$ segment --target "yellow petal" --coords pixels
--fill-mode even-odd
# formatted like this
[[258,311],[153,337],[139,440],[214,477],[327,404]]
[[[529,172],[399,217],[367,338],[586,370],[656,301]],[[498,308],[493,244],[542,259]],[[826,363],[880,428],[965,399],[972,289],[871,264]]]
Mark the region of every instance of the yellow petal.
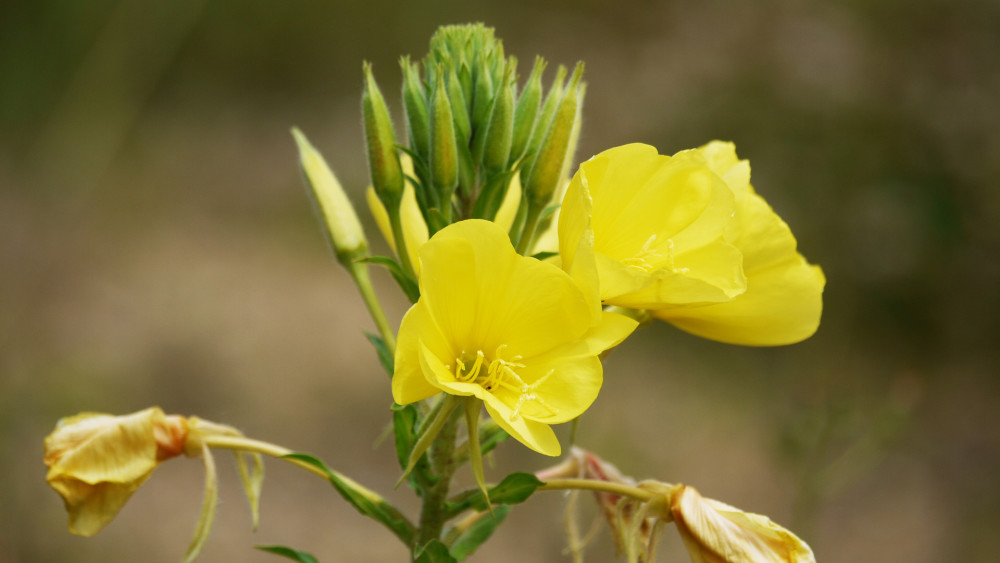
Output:
[[506,404],[495,402],[485,402],[486,408],[491,417],[509,434],[523,444],[535,451],[544,455],[557,456],[561,455],[561,447],[554,432],[548,424],[538,422],[521,417],[515,418],[511,417],[512,409]]
[[504,232],[509,232],[516,217],[521,202],[522,190],[520,179],[520,174],[515,173],[512,177],[504,198],[496,214],[494,221]]
[[748,288],[744,294],[730,302],[695,308],[681,309],[668,309],[653,311],[653,315],[695,335],[727,343],[756,346],[772,346],[796,343],[813,335],[818,327],[822,310],[822,295],[825,279],[820,267],[807,264],[800,256],[787,261],[749,273]]
[[479,349],[491,354],[503,344],[513,354],[529,357],[566,341],[578,338],[588,330],[591,323],[592,307],[573,280],[556,266],[516,254],[506,233],[493,223],[479,220],[469,220],[451,225],[435,236],[434,244],[425,245],[420,254],[425,274],[420,278],[421,296],[442,333],[456,336],[455,349],[473,351]]
[[[695,151],[682,152],[672,157],[658,154],[655,148],[646,145],[632,144],[608,150],[583,163],[567,189],[560,215],[560,253],[567,272],[579,260],[586,260],[591,245],[599,278],[600,295],[604,303],[635,308],[656,308],[667,305],[709,303],[728,300],[746,290],[741,254],[723,238],[734,211],[734,196],[720,177],[711,170],[702,155]],[[592,232],[593,244],[588,245],[587,234]]]
[[451,354],[449,345],[444,341],[422,303],[417,303],[405,314],[400,327],[395,355],[392,391],[394,401],[398,404],[404,405],[428,398],[442,391],[439,387],[433,385],[425,375],[420,356],[422,347],[427,347],[422,341],[435,343],[439,353],[446,357]]

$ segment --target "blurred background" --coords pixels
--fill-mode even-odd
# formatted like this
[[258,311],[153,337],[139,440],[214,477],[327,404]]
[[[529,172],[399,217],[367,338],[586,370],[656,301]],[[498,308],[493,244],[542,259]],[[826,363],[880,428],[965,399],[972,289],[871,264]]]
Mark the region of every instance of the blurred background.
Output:
[[[126,414],[152,405],[237,426],[247,434],[316,455],[414,511],[408,490],[391,491],[399,473],[391,446],[377,443],[388,419],[389,385],[360,330],[372,327],[348,277],[332,259],[300,179],[290,127],[300,126],[331,163],[365,217],[362,191],[367,182],[360,121],[361,62],[370,61],[394,111],[400,112],[398,56],[422,57],[437,25],[480,20],[493,26],[523,67],[538,53],[554,64],[586,61],[587,95],[579,159],[625,142],[648,142],[667,154],[715,139],[732,140],[753,166],[753,183],[792,227],[802,252],[828,275],[823,324],[815,337],[799,345],[773,349],[740,348],[700,340],[660,323],[640,332],[609,358],[603,393],[581,423],[579,441],[634,476],[691,484],[705,495],[771,517],[810,542],[820,561],[995,561],[1000,512],[1000,353],[1000,5],[991,0],[795,0],[608,3],[590,0],[392,2],[221,0],[7,0],[0,13],[0,360],[0,562],[179,561],[201,505],[202,465],[183,459],[163,465],[108,528],[89,540],[68,534],[61,500],[45,485],[41,442],[59,418],[85,410]],[[222,503],[203,561],[276,561],[252,545],[284,543],[330,561],[402,561],[407,555],[377,524],[360,516],[325,483],[278,462],[268,462],[260,530],[254,534],[230,456],[219,455]],[[518,507],[474,561],[563,561],[562,496],[547,492]],[[552,462],[511,441],[501,447],[489,476],[545,467]],[[391,318],[398,320],[407,306],[387,275],[374,274]],[[612,561],[615,550],[605,530],[589,550],[589,561]],[[686,561],[680,542],[668,529],[662,561]]]

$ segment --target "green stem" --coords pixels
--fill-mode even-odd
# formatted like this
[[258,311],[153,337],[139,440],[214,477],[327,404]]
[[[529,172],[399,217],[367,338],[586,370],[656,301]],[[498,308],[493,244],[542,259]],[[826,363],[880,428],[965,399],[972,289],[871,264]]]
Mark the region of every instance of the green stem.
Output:
[[392,329],[383,310],[370,279],[367,266],[364,262],[354,262],[347,268],[357,287],[382,339],[390,352],[395,352],[395,333]]
[[438,434],[428,454],[431,470],[436,480],[433,484],[423,490],[423,500],[418,527],[417,540],[413,548],[414,552],[422,546],[434,539],[439,539],[449,515],[444,506],[449,493],[452,477],[458,466],[454,454],[458,417],[453,415],[444,425]]
[[529,198],[527,201],[528,209],[524,225],[517,247],[517,252],[523,256],[530,250],[534,240],[539,219],[544,207],[533,203]]
[[536,490],[588,490],[613,494],[627,497],[644,502],[649,501],[656,497],[657,493],[637,487],[605,481],[585,479],[552,479],[539,486]]
[[401,209],[397,207],[395,210],[389,209],[387,211],[389,215],[391,228],[395,244],[397,257],[405,273],[412,278],[416,280],[415,270],[410,260],[409,253],[407,247],[401,219]]

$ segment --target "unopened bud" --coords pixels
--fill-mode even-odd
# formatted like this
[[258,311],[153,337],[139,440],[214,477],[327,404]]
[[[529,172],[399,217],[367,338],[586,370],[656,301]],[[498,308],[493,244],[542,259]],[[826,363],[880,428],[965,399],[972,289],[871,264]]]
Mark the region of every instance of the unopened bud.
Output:
[[430,126],[426,95],[416,66],[410,63],[409,57],[403,57],[400,62],[404,77],[402,95],[409,135],[410,147],[425,160],[429,158],[430,150]]
[[336,254],[338,261],[347,266],[357,258],[365,255],[367,251],[367,242],[359,220],[349,199],[323,157],[311,144],[300,130],[293,128],[292,133],[299,149],[300,161],[306,182],[322,216],[327,234]]
[[483,163],[488,173],[493,174],[501,171],[506,168],[511,150],[513,130],[514,110],[514,101],[512,84],[514,69],[514,63],[512,62],[507,65],[505,73],[495,98],[486,135],[483,157]]
[[509,159],[511,165],[522,157],[528,145],[528,141],[535,126],[536,119],[541,103],[541,77],[547,63],[540,57],[536,57],[535,63],[530,76],[523,90],[518,99],[514,116],[511,149]]
[[458,152],[456,140],[453,113],[447,92],[443,75],[445,70],[438,68],[436,84],[433,90],[431,105],[431,140],[430,163],[432,181],[437,192],[440,196],[440,203],[443,210],[450,206],[451,196],[458,180]]
[[378,195],[388,207],[397,207],[403,191],[403,178],[398,157],[396,153],[396,142],[392,122],[383,97],[371,72],[371,65],[367,63],[364,65],[365,87],[362,99],[363,117],[371,179]]
[[580,83],[584,68],[582,63],[578,63],[552,118],[552,122],[541,143],[524,187],[530,201],[537,205],[544,205],[548,203],[562,178],[565,160],[575,148],[569,145],[574,138],[574,130],[577,119]]

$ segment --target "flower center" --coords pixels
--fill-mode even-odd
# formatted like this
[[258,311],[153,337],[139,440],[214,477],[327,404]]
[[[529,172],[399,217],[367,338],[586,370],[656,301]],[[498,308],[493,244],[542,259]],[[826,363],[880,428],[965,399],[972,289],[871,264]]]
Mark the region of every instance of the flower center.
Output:
[[554,373],[554,369],[529,385],[515,370],[527,367],[519,361],[523,358],[519,355],[512,356],[509,360],[502,357],[506,344],[502,344],[496,349],[493,359],[489,361],[481,349],[476,351],[474,359],[465,350],[455,359],[456,365],[454,374],[457,381],[478,384],[484,389],[495,394],[502,391],[510,392],[517,396],[511,417],[514,421],[519,418],[521,409],[528,403],[537,405],[552,415],[558,414],[558,410],[537,394],[538,387],[542,384]]

